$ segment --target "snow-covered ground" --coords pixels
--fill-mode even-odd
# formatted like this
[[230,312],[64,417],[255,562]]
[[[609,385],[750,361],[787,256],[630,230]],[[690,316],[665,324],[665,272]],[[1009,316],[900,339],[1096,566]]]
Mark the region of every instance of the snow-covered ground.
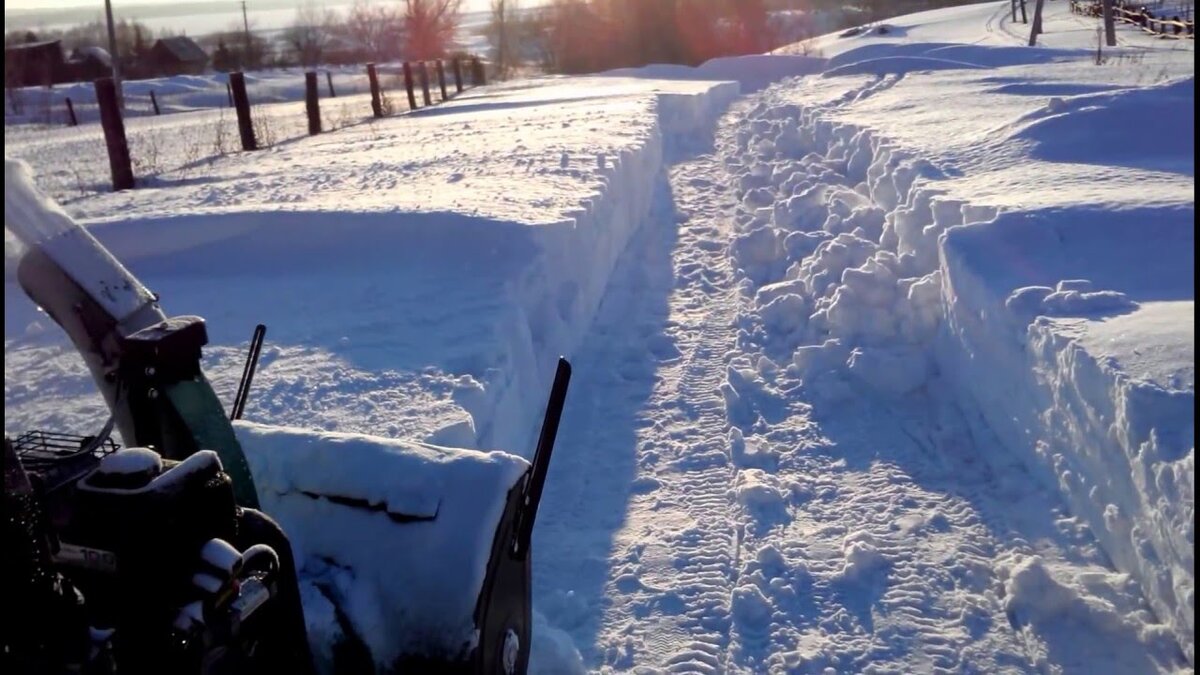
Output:
[[[1120,47],[1096,53],[1096,22],[1051,1],[1037,48],[1000,2],[905,16],[853,37],[824,36],[788,55],[722,60],[696,70],[660,66],[593,77],[527,80],[473,91],[436,108],[157,173],[132,193],[73,192],[62,169],[84,150],[78,131],[60,130],[5,150],[34,164],[43,189],[59,198],[176,313],[203,314],[210,326],[207,366],[219,391],[233,391],[249,331],[259,320],[270,327],[248,420],[529,454],[557,354],[569,355],[576,372],[535,535],[535,669],[544,672],[1183,672],[1194,666],[1194,131],[1194,43],[1160,40],[1121,27]],[[104,422],[103,404],[56,327],[5,284],[5,429],[90,429]],[[191,125],[163,118],[144,122],[175,138]]]

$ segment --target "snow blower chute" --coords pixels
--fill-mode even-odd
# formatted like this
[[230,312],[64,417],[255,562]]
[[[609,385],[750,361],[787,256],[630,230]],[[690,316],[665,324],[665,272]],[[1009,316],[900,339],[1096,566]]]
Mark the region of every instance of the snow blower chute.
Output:
[[[505,453],[462,450],[376,437],[268,426],[239,420],[263,335],[257,330],[232,416],[227,414],[201,369],[201,349],[208,340],[203,318],[166,316],[154,295],[101,244],[34,188],[26,166],[6,159],[5,226],[26,246],[16,276],[27,295],[63,328],[85,361],[112,414],[108,425],[89,437],[35,431],[5,442],[5,565],[4,656],[7,672],[235,673],[312,672],[524,673],[531,645],[530,540],[570,376],[570,364],[560,359],[533,461]],[[115,427],[126,448],[109,436]]]

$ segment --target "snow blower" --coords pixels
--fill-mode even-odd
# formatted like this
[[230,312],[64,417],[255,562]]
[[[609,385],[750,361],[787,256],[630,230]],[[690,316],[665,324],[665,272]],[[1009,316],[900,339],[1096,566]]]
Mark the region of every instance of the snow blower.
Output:
[[[560,359],[537,448],[531,462],[507,453],[456,449],[361,435],[306,431],[240,421],[266,329],[257,329],[230,416],[201,370],[201,348],[208,342],[204,319],[166,316],[155,296],[92,236],[34,188],[26,166],[6,159],[5,225],[25,246],[16,278],[28,296],[62,328],[80,353],[112,414],[108,424],[91,436],[33,431],[5,442],[5,672],[182,673],[327,672],[524,673],[531,645],[530,541],[570,376],[570,364]],[[126,448],[111,438],[116,429]]]

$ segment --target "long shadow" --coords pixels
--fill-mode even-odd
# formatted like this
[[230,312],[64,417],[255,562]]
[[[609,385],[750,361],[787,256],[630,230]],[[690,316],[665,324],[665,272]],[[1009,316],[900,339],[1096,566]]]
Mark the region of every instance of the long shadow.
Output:
[[503,102],[466,103],[459,105],[438,105],[417,109],[406,114],[410,116],[421,117],[476,113],[537,107],[549,105],[560,105],[593,100],[610,100],[612,97],[595,96],[561,97]]
[[569,633],[589,666],[596,667],[604,656],[596,642],[606,607],[605,586],[615,552],[614,538],[624,522],[629,501],[633,495],[639,430],[650,424],[643,413],[655,385],[657,371],[662,362],[656,353],[670,360],[673,350],[660,348],[669,314],[668,299],[674,284],[673,251],[678,234],[665,177],[659,177],[663,187],[653,215],[632,238],[618,262],[587,339],[574,357],[575,374],[535,531],[534,606],[552,625]]

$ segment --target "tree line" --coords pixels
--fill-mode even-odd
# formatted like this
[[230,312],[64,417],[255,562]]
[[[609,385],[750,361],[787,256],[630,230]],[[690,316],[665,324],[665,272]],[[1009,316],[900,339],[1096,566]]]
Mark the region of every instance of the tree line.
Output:
[[[816,13],[837,15],[841,23],[854,25],[927,8],[959,3],[963,0],[787,0],[552,0],[548,3],[524,9],[520,0],[493,0],[485,32],[490,45],[490,60],[496,75],[502,77],[524,67],[545,72],[575,74],[656,63],[696,65],[715,57],[765,52],[797,37],[772,13],[791,10],[810,16]],[[290,25],[268,38],[265,32],[242,21],[231,22],[226,30],[194,39],[211,55],[211,66],[220,71],[285,66],[434,59],[450,55],[457,47],[463,0],[357,0],[342,14],[310,2],[299,7]],[[67,50],[95,46],[109,48],[105,25],[97,21],[60,31],[6,33],[5,44],[60,39]],[[155,33],[137,21],[121,20],[116,25],[117,56],[123,64],[137,64],[156,39],[177,34],[170,30]]]

